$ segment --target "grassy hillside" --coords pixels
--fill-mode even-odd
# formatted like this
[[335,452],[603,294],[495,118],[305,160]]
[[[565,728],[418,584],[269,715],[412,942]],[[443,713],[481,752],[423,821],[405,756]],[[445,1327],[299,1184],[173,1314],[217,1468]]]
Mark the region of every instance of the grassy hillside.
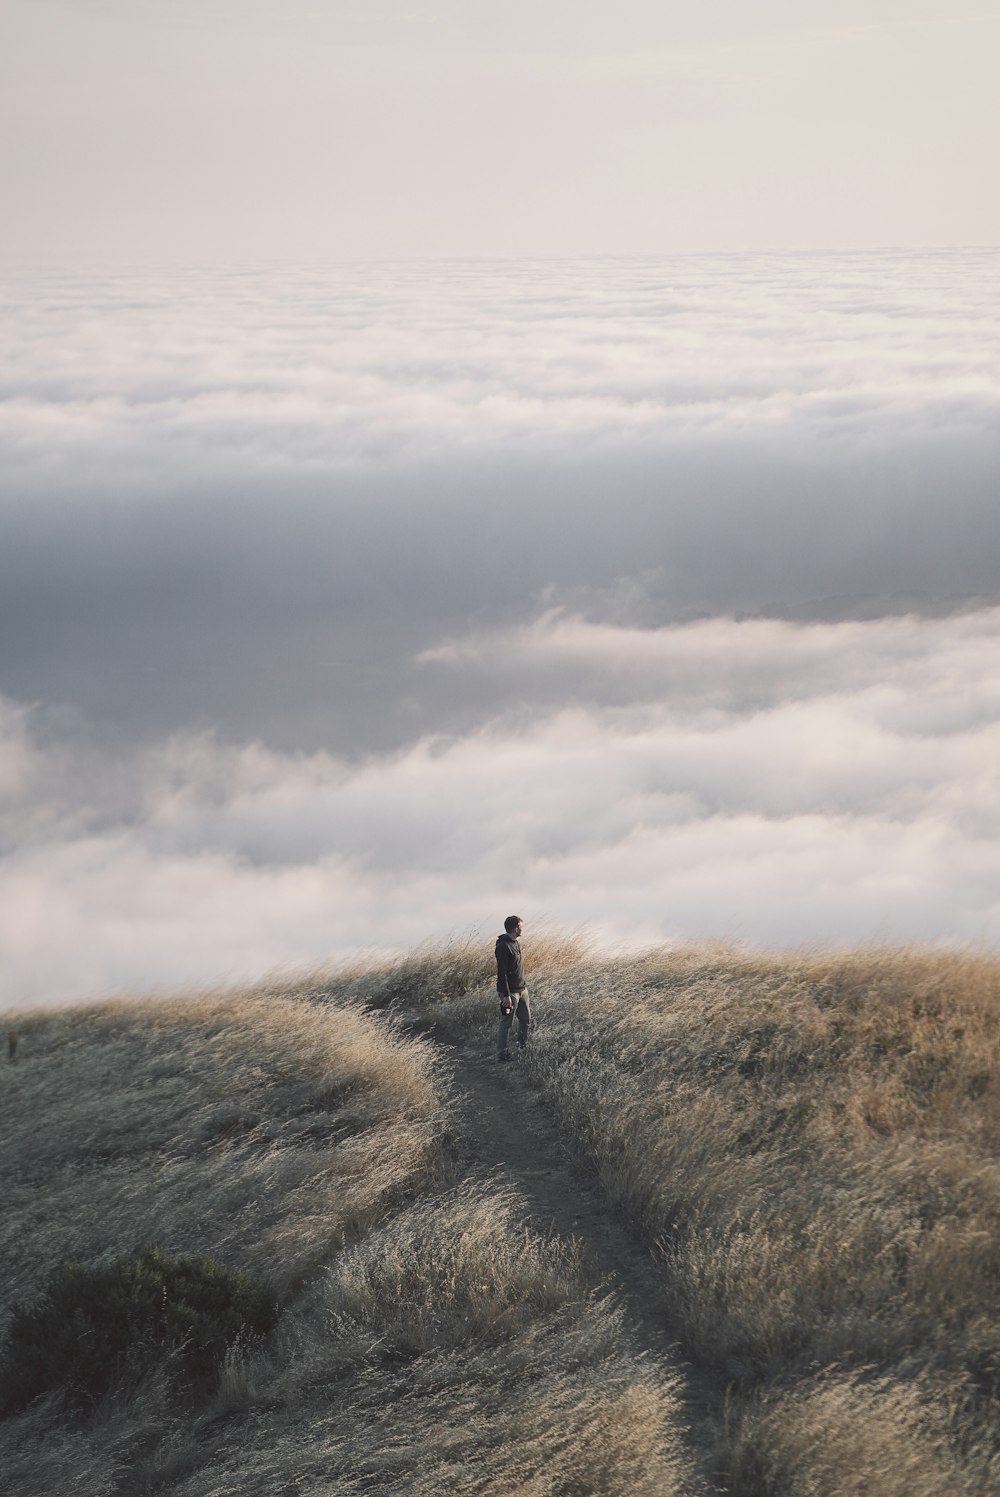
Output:
[[[495,1017],[491,941],[465,941],[419,952],[404,960],[246,993],[70,1009],[17,1019],[19,1047],[0,1088],[5,1204],[0,1233],[5,1269],[0,1325],[65,1256],[97,1263],[150,1239],[176,1251],[207,1251],[275,1286],[281,1319],[270,1344],[234,1349],[211,1396],[193,1407],[171,1393],[165,1365],[80,1418],[57,1394],[0,1420],[0,1467],[20,1495],[315,1493],[662,1494],[702,1491],[687,1473],[678,1387],[668,1366],[634,1352],[614,1302],[590,1294],[573,1242],[527,1231],[518,1194],[461,1171],[450,1077],[491,1063]],[[508,1075],[512,1110],[531,1092],[543,1097],[566,1146],[652,1252],[663,1321],[695,1369],[714,1488],[736,1497],[954,1497],[1000,1490],[1000,1214],[998,1038],[1000,960],[992,957],[885,950],[756,958],[720,947],[605,961],[573,939],[524,940],[536,1025],[528,1060]]]
[[[720,1397],[712,1436],[718,1480],[734,1495],[951,1497],[1000,1489],[1000,1168],[1000,1072],[997,1067],[1000,961],[995,957],[885,950],[759,958],[724,949],[668,952],[633,961],[588,959],[567,942],[530,943],[523,941],[537,1027],[526,1075],[546,1095],[571,1149],[599,1177],[608,1202],[626,1211],[657,1257],[664,1312],[690,1358],[716,1382]],[[446,1036],[475,1035],[489,1057],[494,1021],[490,943],[421,952],[401,964],[314,985],[316,996],[348,993],[371,1004],[422,1007]]]
[[0,1129],[4,1207],[0,1222],[0,1333],[17,1301],[29,1301],[63,1259],[98,1265],[150,1240],[176,1253],[207,1253],[274,1286],[281,1310],[272,1340],[233,1347],[209,1396],[192,1403],[170,1383],[170,1356],[82,1413],[66,1404],[61,1389],[0,1420],[0,1461],[5,1491],[24,1497],[172,1494],[179,1497],[371,1492],[511,1494],[686,1493],[675,1396],[668,1372],[631,1352],[615,1305],[588,1292],[573,1245],[525,1231],[516,1195],[463,1179],[455,1164],[448,1084],[428,1042],[407,1038],[383,1015],[365,1015],[354,1002],[309,1003],[299,990],[264,990],[169,1001],[120,1002],[3,1018],[18,1034],[17,1056],[0,1074]]

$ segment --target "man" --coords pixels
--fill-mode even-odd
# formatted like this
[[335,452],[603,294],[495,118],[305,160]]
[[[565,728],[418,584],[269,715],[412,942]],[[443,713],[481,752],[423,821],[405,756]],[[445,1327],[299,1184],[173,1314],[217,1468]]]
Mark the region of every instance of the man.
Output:
[[530,1014],[519,939],[523,928],[522,918],[513,914],[505,919],[505,933],[498,937],[495,949],[497,968],[497,986],[500,1008],[497,1042],[497,1058],[499,1062],[509,1061],[508,1040],[513,1020],[516,1015],[518,1026],[517,1040],[518,1050],[522,1052],[526,1044],[530,1020]]

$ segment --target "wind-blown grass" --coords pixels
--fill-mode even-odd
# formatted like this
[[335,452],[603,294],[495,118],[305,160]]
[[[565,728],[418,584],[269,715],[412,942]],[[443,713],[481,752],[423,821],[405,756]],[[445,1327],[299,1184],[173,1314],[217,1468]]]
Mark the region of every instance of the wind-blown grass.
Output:
[[[442,943],[429,942],[392,962],[360,961],[330,973],[320,972],[296,985],[296,991],[314,998],[330,997],[364,1004],[372,1009],[428,1007],[436,1010],[465,995],[495,985],[496,973],[493,938],[475,934],[453,937]],[[529,944],[533,977],[574,967],[585,961],[593,945],[585,931],[564,933],[543,928],[532,933]]]
[[[997,1067],[1000,960],[987,956],[896,950],[756,957],[723,948],[658,953],[642,958],[533,971],[528,940],[524,942],[536,1024],[529,1074],[550,1100],[567,1141],[657,1253],[665,1313],[690,1356],[731,1390],[717,1436],[719,1475],[735,1494],[907,1493],[909,1497],[956,1497],[1000,1486],[1000,1331],[994,1311],[1000,1294],[1000,1086]],[[493,995],[485,984],[445,1004],[439,1022],[452,1033],[478,1034],[488,1056],[494,1021]]]
[[281,1316],[270,1342],[233,1346],[214,1392],[194,1411],[173,1399],[168,1360],[82,1417],[54,1394],[0,1421],[0,1464],[7,1489],[20,1497],[205,1496],[271,1497],[281,1492],[531,1493],[540,1496],[688,1493],[672,1376],[629,1350],[615,1306],[588,1294],[572,1247],[525,1231],[516,1198],[485,1185],[462,1189],[449,1162],[450,1104],[430,1045],[351,1005],[309,1003],[288,990],[265,989],[165,1001],[120,1002],[17,1017],[18,1057],[3,1071],[0,1104],[5,1200],[0,1226],[0,1334],[15,1300],[27,1298],[66,1256],[99,1264],[146,1240],[174,1251],[205,1253],[260,1276],[279,1291]]

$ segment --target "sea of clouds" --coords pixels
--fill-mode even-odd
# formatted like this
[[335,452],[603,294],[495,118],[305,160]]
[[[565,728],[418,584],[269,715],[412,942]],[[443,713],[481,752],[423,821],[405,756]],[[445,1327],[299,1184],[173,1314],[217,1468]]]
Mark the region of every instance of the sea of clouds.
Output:
[[256,976],[477,929],[488,939],[511,908],[532,922],[587,927],[622,946],[723,935],[760,945],[876,939],[995,943],[1000,933],[1000,655],[998,254],[986,251],[905,253],[198,270],[95,276],[20,271],[7,276],[0,318],[0,456],[5,474],[0,559],[0,1000],[13,1005]]

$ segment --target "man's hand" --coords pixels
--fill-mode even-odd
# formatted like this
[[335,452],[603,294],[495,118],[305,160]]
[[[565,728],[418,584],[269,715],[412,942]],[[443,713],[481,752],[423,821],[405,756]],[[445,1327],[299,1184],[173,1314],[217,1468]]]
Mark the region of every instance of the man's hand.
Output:
[[505,997],[501,999],[500,1006],[501,1013],[505,1016],[510,1015],[514,1010],[514,1003],[510,997]]

